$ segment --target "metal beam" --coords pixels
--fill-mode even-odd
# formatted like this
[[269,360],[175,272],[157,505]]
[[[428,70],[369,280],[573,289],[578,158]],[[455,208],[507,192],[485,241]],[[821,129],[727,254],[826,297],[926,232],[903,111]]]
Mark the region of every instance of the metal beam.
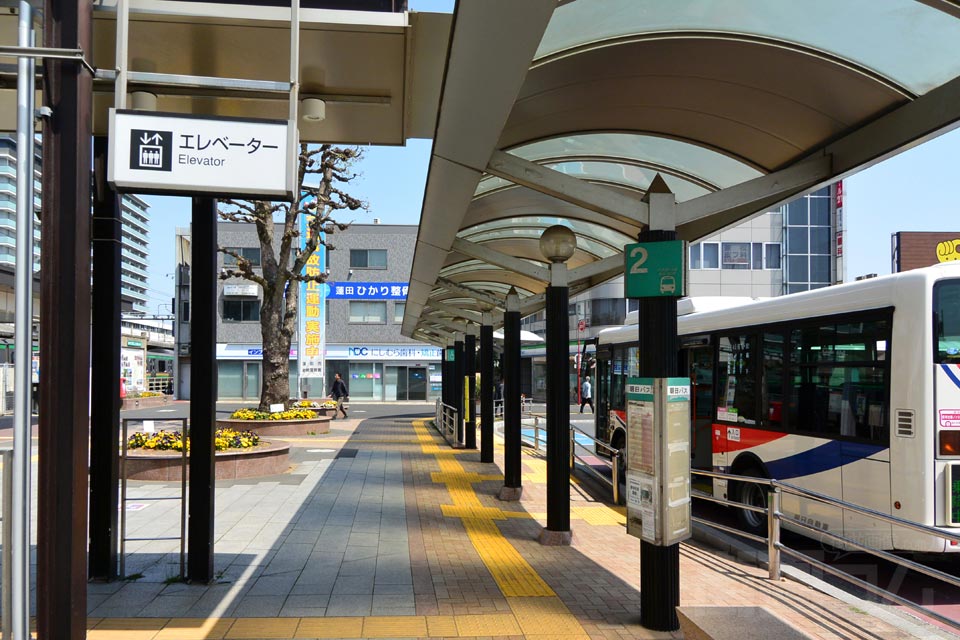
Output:
[[501,310],[505,308],[505,301],[491,294],[475,290],[442,277],[438,277],[436,281],[436,286],[448,290],[448,291],[476,299],[478,302],[482,302]]
[[810,158],[788,168],[675,205],[675,225],[682,239],[694,240],[731,225],[755,213],[765,211],[829,179],[834,175],[831,155]]
[[623,221],[635,224],[646,224],[648,219],[647,206],[637,198],[611,188],[588,182],[499,150],[494,150],[486,169],[487,173],[580,207]]
[[421,314],[421,323],[428,323],[440,326],[454,332],[459,332],[461,333],[465,331],[465,322],[456,322],[450,319],[437,317],[429,314]]
[[605,276],[604,280],[620,275],[624,269],[624,257],[622,253],[619,253],[598,261],[593,262],[569,271],[569,280],[571,284],[584,282],[590,280],[596,276]]
[[834,178],[840,178],[866,168],[960,126],[960,77],[957,77],[899,108],[856,130],[852,133],[826,146],[818,155],[834,155]]
[[544,283],[550,283],[550,273],[548,268],[539,266],[522,259],[514,257],[478,244],[469,242],[460,238],[455,238],[452,245],[451,250],[498,267],[524,275]]

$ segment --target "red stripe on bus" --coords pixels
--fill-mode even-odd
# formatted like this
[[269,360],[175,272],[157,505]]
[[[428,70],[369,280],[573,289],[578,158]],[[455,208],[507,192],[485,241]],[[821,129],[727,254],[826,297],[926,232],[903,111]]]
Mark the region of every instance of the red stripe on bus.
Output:
[[[785,437],[786,433],[741,427],[729,427],[728,425],[715,423],[712,427],[714,434],[713,442],[714,446],[712,450],[716,453],[725,453],[738,451],[766,444]],[[732,440],[728,438],[728,429],[739,429],[740,435],[739,440]]]

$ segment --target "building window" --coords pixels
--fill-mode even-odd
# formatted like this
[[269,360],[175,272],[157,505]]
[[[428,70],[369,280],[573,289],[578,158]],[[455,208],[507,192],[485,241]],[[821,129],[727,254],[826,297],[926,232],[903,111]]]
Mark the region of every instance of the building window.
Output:
[[719,243],[697,243],[690,246],[690,269],[720,269],[719,254]]
[[[226,247],[225,250],[234,252],[250,262],[252,266],[261,266],[261,249],[258,247]],[[234,256],[224,253],[223,256],[223,264],[226,266],[237,266],[237,260]]]
[[724,242],[722,245],[722,269],[750,269],[751,263],[751,247],[750,243],[738,243]]
[[386,324],[386,302],[382,301],[349,301],[349,323],[354,324]]
[[764,243],[764,268],[768,270],[777,270],[781,269],[781,245],[778,243]]
[[223,321],[242,322],[254,322],[260,320],[260,310],[261,302],[258,300],[233,300],[225,299],[223,303]]
[[181,301],[181,312],[180,316],[181,322],[186,323],[190,322],[190,301]]
[[393,322],[396,324],[402,324],[405,311],[405,302],[394,302],[394,315]]
[[387,251],[380,249],[350,249],[350,268],[387,269]]

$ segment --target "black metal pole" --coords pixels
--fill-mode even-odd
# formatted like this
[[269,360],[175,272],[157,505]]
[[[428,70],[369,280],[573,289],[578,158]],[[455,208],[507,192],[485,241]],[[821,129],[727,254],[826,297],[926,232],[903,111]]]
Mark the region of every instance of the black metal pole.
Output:
[[493,437],[494,427],[494,400],[493,331],[492,325],[485,324],[480,327],[480,377],[481,385],[480,392],[481,412],[480,461],[486,463],[492,463],[494,459],[494,441]]
[[[540,536],[543,543],[561,544],[570,542],[570,473],[569,458],[570,454],[569,339],[569,294],[567,286],[551,286],[546,289],[547,425],[547,531],[553,533]],[[552,268],[565,268],[562,264]]]
[[[86,638],[89,414],[91,231],[90,199],[92,75],[79,60],[44,59],[44,104],[51,109],[51,116],[44,124],[43,140],[41,266],[40,372],[39,401],[37,544],[37,637],[76,640]],[[44,46],[90,53],[92,40],[92,3],[47,0],[43,8]]]
[[[641,540],[641,571],[640,575],[641,591],[641,624],[648,629],[666,631],[677,630],[680,624],[675,612],[680,600],[679,544],[660,546]],[[638,317],[639,335],[639,376],[644,377],[673,377],[678,375],[677,301],[676,297],[640,298]],[[639,242],[669,241],[677,238],[676,231],[648,230],[640,233]]]
[[108,581],[117,578],[118,558],[119,458],[118,447],[120,428],[119,414],[121,407],[119,388],[121,349],[121,214],[119,197],[107,182],[108,138],[98,135],[94,140],[93,255],[92,316],[92,377],[90,475],[89,540],[88,576],[91,580]]
[[465,336],[464,346],[465,354],[465,378],[467,402],[466,411],[469,418],[465,425],[465,449],[477,449],[476,427],[477,423],[476,408],[476,375],[477,369],[476,336],[469,334]]
[[454,394],[453,404],[456,408],[458,417],[456,428],[456,442],[458,446],[464,443],[464,386],[465,364],[464,343],[462,339],[455,341],[454,382],[453,388]]
[[214,435],[216,420],[217,374],[216,359],[217,249],[217,200],[209,197],[194,197],[192,207],[192,281],[191,346],[190,463],[187,578],[192,583],[207,583],[212,581],[214,574],[214,510],[215,470]]
[[[505,442],[504,467],[504,488],[514,492],[517,500],[522,487],[521,472],[521,414],[520,395],[521,391],[520,380],[520,311],[510,309],[510,295],[508,295],[508,308],[504,316],[504,353],[503,357],[504,401],[504,438]],[[510,491],[501,492],[502,496],[511,493]]]

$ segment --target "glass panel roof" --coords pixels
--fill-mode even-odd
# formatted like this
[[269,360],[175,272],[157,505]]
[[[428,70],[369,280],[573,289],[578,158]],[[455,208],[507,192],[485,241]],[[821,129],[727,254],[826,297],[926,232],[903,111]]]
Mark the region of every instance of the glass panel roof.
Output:
[[[476,233],[463,233],[459,236],[471,242],[482,243],[488,241],[504,240],[518,238],[539,242],[539,238],[542,234],[543,228],[528,228],[516,228],[505,230],[492,230]],[[618,249],[583,235],[577,235],[577,249],[602,259],[621,252],[623,244]],[[629,243],[628,239],[624,244]]]
[[544,140],[511,149],[510,153],[531,161],[546,159],[578,158],[611,159],[622,158],[644,163],[671,168],[679,172],[721,188],[738,184],[763,175],[760,171],[724,154],[691,143],[655,136],[620,133],[603,133],[568,136]]
[[523,227],[545,229],[551,225],[561,224],[570,228],[580,238],[592,238],[611,247],[621,247],[635,240],[626,235],[611,229],[587,223],[577,220],[548,216],[537,216],[535,217],[512,217],[483,223],[461,230],[458,236],[466,238],[477,234],[494,231],[501,237],[508,235],[511,230],[518,227]]
[[535,60],[581,45],[643,33],[709,32],[760,36],[798,44],[829,53],[867,68],[920,95],[960,75],[960,21],[943,12],[913,0],[740,0],[734,3],[699,0],[579,0],[557,7],[538,49]]

